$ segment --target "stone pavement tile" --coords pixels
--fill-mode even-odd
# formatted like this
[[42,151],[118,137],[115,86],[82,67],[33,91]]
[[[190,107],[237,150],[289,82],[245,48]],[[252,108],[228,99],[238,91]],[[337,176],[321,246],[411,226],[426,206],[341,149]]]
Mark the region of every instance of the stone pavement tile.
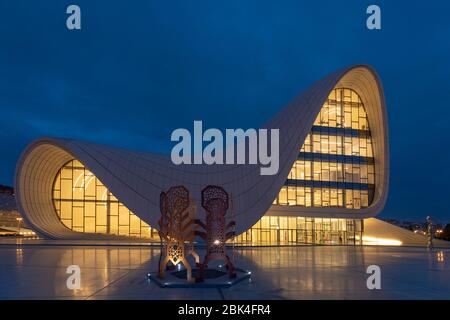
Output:
[[60,297],[65,298],[75,298],[88,296],[99,290],[121,276],[127,273],[128,271],[108,269],[110,270],[98,269],[82,269],[81,276],[81,288],[76,290],[69,290],[66,284],[67,278],[71,275],[66,273],[66,268],[56,267],[55,268],[45,267],[47,268],[26,266],[27,267],[3,268],[0,274],[0,299],[17,298],[17,299],[56,298]]
[[[450,250],[442,250],[429,253],[422,248],[394,247],[350,247],[315,246],[252,248],[235,250],[233,254],[238,266],[252,271],[252,278],[227,289],[188,289],[160,288],[146,278],[148,272],[157,270],[159,254],[158,248],[127,246],[52,246],[49,240],[46,246],[0,246],[0,299],[193,299],[360,299],[450,299]],[[366,267],[372,264],[380,265],[382,290],[368,290],[366,284],[367,276]],[[81,290],[69,290],[66,286],[67,275],[66,268],[73,263],[81,267]]]

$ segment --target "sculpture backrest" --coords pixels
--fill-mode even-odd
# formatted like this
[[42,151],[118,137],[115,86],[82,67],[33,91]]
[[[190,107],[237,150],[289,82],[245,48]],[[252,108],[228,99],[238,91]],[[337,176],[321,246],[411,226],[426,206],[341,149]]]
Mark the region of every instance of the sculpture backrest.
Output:
[[208,212],[212,212],[213,210],[217,210],[220,206],[224,213],[225,214],[228,208],[228,204],[229,200],[228,194],[222,187],[209,185],[202,190],[202,207],[206,209]]
[[182,214],[188,209],[190,202],[188,189],[183,186],[175,186],[177,187],[172,187],[166,192],[167,202],[167,206],[169,226],[169,236],[177,238],[181,236],[182,220]]
[[207,211],[206,218],[206,224],[207,230],[206,229],[208,253],[223,253],[225,249],[225,236],[226,228],[225,217],[228,207],[228,194],[222,187],[216,186],[208,186],[202,190],[202,207]]
[[160,197],[160,208],[161,216],[158,222],[159,224],[159,234],[161,238],[182,238],[182,232],[181,232],[183,220],[183,215],[187,210],[191,204],[191,200],[189,198],[189,192],[184,186],[175,186],[177,187],[172,187],[166,192],[161,192]]

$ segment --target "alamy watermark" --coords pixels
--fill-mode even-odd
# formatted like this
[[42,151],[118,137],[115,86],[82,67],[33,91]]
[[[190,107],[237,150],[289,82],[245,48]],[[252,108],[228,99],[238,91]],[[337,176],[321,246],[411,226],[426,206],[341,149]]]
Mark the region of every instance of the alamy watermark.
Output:
[[[81,30],[81,9],[79,5],[72,4],[67,7],[66,12],[69,15],[66,20],[66,25],[67,29],[72,30]],[[381,30],[381,10],[380,6],[376,5],[369,5],[366,10],[366,14],[368,15],[366,22],[366,27],[370,30]]]
[[69,5],[66,10],[66,13],[70,15],[66,18],[66,25],[67,29],[72,30],[80,30],[81,28],[81,10],[79,6],[77,5]]
[[67,267],[66,272],[66,273],[71,275],[66,279],[66,286],[69,290],[73,290],[80,289],[81,285],[81,270],[79,266],[77,265],[71,265]]
[[371,5],[367,7],[366,13],[371,15],[367,18],[366,23],[366,25],[369,30],[380,30],[381,28],[381,10],[379,6],[377,5]]
[[366,279],[366,285],[369,290],[373,290],[375,289],[380,290],[381,288],[381,268],[377,265],[371,265],[367,267],[366,272],[366,273],[371,275]]
[[[243,129],[226,129],[224,135],[220,129],[210,128],[203,132],[203,126],[202,121],[194,121],[193,138],[189,130],[183,128],[179,128],[173,131],[171,135],[171,141],[178,142],[172,149],[171,154],[171,159],[173,163],[177,165],[184,164],[205,164],[209,165],[218,164],[258,164],[261,166],[260,171],[260,175],[274,175],[278,173],[279,167],[279,129],[248,129],[244,131]],[[207,143],[205,147],[203,143]]]

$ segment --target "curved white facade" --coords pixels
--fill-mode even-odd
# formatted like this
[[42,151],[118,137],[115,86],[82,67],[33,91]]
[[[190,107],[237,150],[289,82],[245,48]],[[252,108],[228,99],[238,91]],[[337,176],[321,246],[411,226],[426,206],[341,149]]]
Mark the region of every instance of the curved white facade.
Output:
[[[55,212],[52,199],[52,188],[55,177],[62,166],[74,158],[83,163],[114,195],[117,199],[142,220],[152,226],[156,226],[159,215],[159,196],[161,191],[176,185],[184,185],[189,189],[192,198],[199,202],[201,189],[210,184],[220,185],[232,195],[234,215],[239,233],[249,228],[268,211],[275,214],[360,219],[376,216],[385,205],[388,190],[389,164],[387,117],[384,95],[381,83],[375,71],[370,66],[358,65],[335,72],[315,84],[293,101],[266,124],[263,128],[280,130],[279,148],[280,152],[279,171],[277,175],[271,176],[260,175],[260,166],[253,165],[174,165],[168,157],[152,154],[135,152],[84,142],[64,139],[44,138],[36,140],[25,149],[18,162],[15,179],[15,187],[19,211],[27,222],[39,234],[48,238],[80,239],[111,238],[111,236],[76,232],[64,226]],[[272,202],[277,195],[298,155],[300,149],[330,91],[341,87],[352,89],[358,93],[364,104],[371,129],[375,167],[375,189],[373,201],[367,208],[359,209],[305,207],[295,206],[272,206]]]

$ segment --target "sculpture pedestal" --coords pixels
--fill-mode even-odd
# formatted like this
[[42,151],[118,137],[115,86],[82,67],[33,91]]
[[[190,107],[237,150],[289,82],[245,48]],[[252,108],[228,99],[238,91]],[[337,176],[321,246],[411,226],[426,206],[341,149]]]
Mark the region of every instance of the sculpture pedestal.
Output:
[[[190,283],[186,281],[186,277],[187,273],[185,269],[184,270],[167,272],[164,279],[159,278],[157,272],[149,273],[148,275],[148,279],[163,288],[228,288],[246,279],[250,279],[251,272],[243,269],[236,268],[236,278],[229,278],[226,268],[208,269],[210,268],[204,270],[204,281],[199,283]],[[197,268],[192,269],[192,277],[194,278],[199,274],[199,269]]]

